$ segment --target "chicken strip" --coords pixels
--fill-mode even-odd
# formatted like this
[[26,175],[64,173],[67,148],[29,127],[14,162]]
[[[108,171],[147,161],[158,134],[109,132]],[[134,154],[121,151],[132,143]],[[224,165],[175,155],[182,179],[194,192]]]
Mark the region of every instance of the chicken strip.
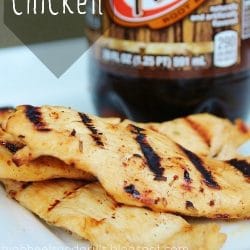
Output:
[[[24,164],[20,169],[12,160],[14,152],[15,153],[23,147],[26,146],[18,140],[14,138],[9,134],[3,131],[0,127],[0,178],[4,178],[11,179],[19,181],[38,181],[50,179],[61,178],[79,179],[86,180],[90,181],[95,179],[92,175],[83,171],[67,165],[63,162],[59,160],[52,157],[42,157],[26,164]],[[11,115],[14,109],[8,108],[2,108],[0,111],[0,126],[2,122],[2,121]]]
[[138,127],[150,129],[165,135],[182,146],[189,149],[191,151],[200,155],[207,156],[223,160],[229,160],[237,155],[237,149],[250,139],[250,132],[246,125],[240,120],[236,121],[236,124],[231,123],[229,120],[220,118],[210,114],[197,114],[161,123],[136,123],[129,120],[122,121],[117,118],[105,118],[105,122],[116,124],[126,125],[132,123]]
[[[207,114],[196,114],[183,118],[175,119],[175,120],[162,123],[145,124],[143,128],[148,128],[166,135],[171,139],[191,151],[200,155],[214,157],[221,160],[228,160],[235,156],[236,152],[239,147],[250,139],[250,132],[245,124],[239,120],[234,124],[226,119],[219,118],[213,115]],[[138,126],[144,125],[142,124]]]
[[108,196],[101,186],[97,183],[86,185],[83,182],[62,180],[31,183],[23,183],[5,180],[3,182],[9,195],[16,200],[22,205],[37,215],[48,223],[65,229],[85,239],[89,240],[96,249],[113,249],[145,247],[152,249],[166,249],[166,247],[185,247],[185,249],[196,250],[220,249],[226,239],[225,235],[219,232],[219,227],[215,224],[196,225],[192,226],[179,216],[163,213],[156,213],[143,208],[128,207],[123,205],[118,204]]
[[[146,206],[156,211],[169,212],[192,216],[229,219],[250,217],[250,170],[249,159],[232,159],[226,162],[198,155],[181,146],[162,134],[130,124],[126,126],[106,123],[102,119],[65,108],[44,106],[44,107],[21,106],[7,121],[4,126],[5,130],[17,138],[22,137],[22,141],[26,146],[17,151],[13,159],[17,165],[21,165],[41,156],[52,156],[61,160],[68,164],[73,164],[77,168],[91,173],[96,176],[107,192],[118,202],[129,205],[140,206]],[[70,135],[75,131],[75,136]]]

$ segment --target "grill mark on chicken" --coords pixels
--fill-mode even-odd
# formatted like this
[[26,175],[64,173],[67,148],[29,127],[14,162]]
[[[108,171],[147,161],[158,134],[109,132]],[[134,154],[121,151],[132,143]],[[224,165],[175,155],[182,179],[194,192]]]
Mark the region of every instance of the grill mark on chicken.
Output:
[[136,188],[135,185],[131,184],[129,185],[124,187],[124,191],[129,194],[133,196],[131,197],[137,198],[135,199],[140,199],[141,194],[140,193]]
[[75,135],[76,137],[76,131],[77,130],[73,129],[70,135],[74,137]]
[[208,146],[211,146],[211,139],[209,134],[207,130],[200,124],[187,117],[188,118],[184,118],[184,119],[191,128],[197,133]]
[[43,121],[42,114],[39,107],[35,107],[30,105],[26,105],[28,106],[25,106],[25,112],[26,116],[35,127],[38,131],[45,132],[51,131],[52,130],[46,127],[47,126],[45,122]]
[[184,178],[185,182],[190,183],[192,182],[192,178],[191,180],[190,175],[188,171],[186,170],[184,170]]
[[81,188],[86,185],[81,185],[77,187],[70,191],[66,191],[65,190],[64,195],[60,200],[58,199],[57,199],[49,206],[48,211],[49,212],[51,211],[56,207],[65,199],[71,195],[75,193]]
[[201,174],[203,178],[203,182],[209,187],[217,189],[221,189],[220,188],[219,184],[215,181],[210,171],[207,170],[204,165],[202,159],[201,159],[195,154],[190,151],[179,145],[180,148],[192,163],[195,167]]
[[164,175],[163,177],[164,172],[164,168],[161,165],[161,159],[149,144],[145,133],[143,133],[145,130],[134,125],[130,124],[131,132],[136,135],[136,138],[135,138],[137,142],[140,146],[142,152],[147,162],[147,164],[150,170],[154,173],[155,177],[154,180],[162,181],[166,181],[167,179]]
[[21,187],[22,189],[22,191],[26,189],[27,188],[32,185],[32,182],[26,182],[24,183],[23,183]]
[[189,172],[185,169],[184,171],[184,175],[183,175],[185,183],[181,185],[182,188],[189,192],[192,191],[192,185],[191,187],[192,179],[191,180],[190,176]]
[[7,150],[10,150],[8,151],[14,154],[18,151],[22,149],[24,146],[23,144],[12,143],[7,141],[0,141],[0,145],[4,146]]
[[49,207],[48,210],[48,212],[52,211],[58,204],[60,204],[61,201],[56,199]]
[[195,209],[195,208],[192,202],[190,201],[186,201],[185,205],[186,209]]
[[248,163],[248,162],[244,160],[233,159],[226,162],[235,168],[242,173],[245,177],[250,178],[250,163]]
[[89,130],[91,132],[91,136],[95,142],[97,146],[105,147],[104,146],[104,144],[101,137],[104,134],[100,132],[94,127],[92,119],[85,114],[83,113],[79,113],[79,115],[81,119],[81,120]]
[[212,199],[209,203],[209,207],[210,205],[211,207],[215,205],[215,201],[213,200]]
[[65,191],[64,194],[64,198],[63,196],[62,200],[75,193],[81,188],[85,186],[85,184],[83,185],[81,185],[77,187],[70,191]]

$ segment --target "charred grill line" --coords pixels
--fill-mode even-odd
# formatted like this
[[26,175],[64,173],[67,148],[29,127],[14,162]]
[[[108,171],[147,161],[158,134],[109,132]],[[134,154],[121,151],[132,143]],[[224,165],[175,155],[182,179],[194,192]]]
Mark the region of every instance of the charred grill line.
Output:
[[124,188],[125,192],[131,195],[133,195],[131,196],[137,199],[141,198],[140,197],[140,192],[137,190],[136,189],[134,185],[132,184],[128,186],[125,186]]
[[10,152],[14,154],[18,151],[24,147],[24,145],[20,144],[16,144],[6,141],[0,141],[0,145],[4,146],[4,147],[10,151]]
[[79,185],[81,186],[77,187],[71,191],[67,191],[63,193],[66,195],[62,198],[62,200],[75,193],[81,188],[85,186],[86,185]]
[[190,151],[179,145],[180,148],[192,163],[195,167],[201,174],[203,178],[203,182],[208,186],[212,188],[214,188],[219,189],[220,187],[216,181],[214,179],[210,171],[207,170],[204,165],[202,160],[195,154]]
[[191,180],[190,175],[188,171],[186,169],[184,172],[184,178],[185,182],[190,183],[192,182],[192,178]]
[[77,192],[77,190],[78,190],[84,186],[85,185],[81,185],[75,188],[71,191],[66,191],[65,190],[64,195],[61,199],[61,200],[56,199],[54,202],[55,203],[53,203],[49,206],[48,211],[49,212],[55,208],[57,206],[65,199],[71,195]]
[[131,124],[130,126],[131,128],[131,132],[136,135],[136,138],[135,138],[137,142],[140,146],[142,152],[144,156],[145,157],[150,170],[154,173],[155,177],[154,180],[162,181],[166,181],[167,179],[164,175],[163,177],[164,172],[164,168],[161,165],[161,159],[149,144],[147,140],[146,135],[147,134],[143,133],[145,130],[136,126]]
[[244,160],[233,159],[226,162],[235,168],[242,173],[245,177],[250,178],[250,163],[248,163],[248,162]]
[[56,200],[49,206],[48,211],[48,212],[52,211],[58,204],[60,204],[61,201],[60,200]]
[[33,184],[32,182],[25,182],[27,183],[23,183],[22,186],[22,191],[27,188]]
[[185,118],[185,120],[190,127],[199,135],[208,146],[211,146],[211,139],[209,135],[208,134],[208,133],[205,128],[200,125],[199,123],[195,122],[189,118]]
[[44,122],[42,118],[42,114],[39,107],[34,107],[30,105],[28,105],[24,108],[26,108],[26,113],[25,111],[26,116],[34,125],[38,131],[46,132],[50,131],[50,129],[46,127],[46,123]]
[[104,134],[102,133],[101,133],[94,127],[92,119],[85,114],[83,113],[79,113],[79,117],[80,115],[81,120],[90,131],[92,133],[91,136],[96,143],[97,147],[98,146],[104,147],[104,143],[102,142],[102,138],[100,137]]
[[215,205],[215,201],[213,200],[212,199],[209,203],[209,206],[214,206]]
[[74,136],[72,137],[76,136],[76,130],[74,128],[71,133],[71,136]]
[[195,209],[195,208],[192,202],[190,201],[186,201],[185,207],[187,208],[185,209],[191,209],[189,208],[194,209]]

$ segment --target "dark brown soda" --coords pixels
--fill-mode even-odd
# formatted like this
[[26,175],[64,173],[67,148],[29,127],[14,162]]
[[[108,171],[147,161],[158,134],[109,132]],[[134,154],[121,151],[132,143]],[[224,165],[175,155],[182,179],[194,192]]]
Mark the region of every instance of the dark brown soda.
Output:
[[99,62],[92,56],[90,65],[92,93],[97,112],[99,115],[108,117],[115,116],[141,122],[160,122],[197,113],[209,113],[234,120],[238,118],[244,119],[248,117],[250,112],[250,39],[242,41],[241,54],[241,64],[224,69],[216,68],[186,72],[182,71],[170,71],[160,70],[156,68],[136,70],[130,67],[118,66],[114,64],[105,65]]
[[215,77],[204,77],[189,79],[183,79],[179,78],[173,79],[165,79],[138,77],[122,74],[122,72],[112,73],[92,62],[91,80],[93,97],[98,114],[102,116],[117,116],[142,122],[155,121],[163,121],[195,113],[208,112],[223,117],[227,117],[231,119],[242,118],[246,118],[250,107],[250,70],[247,70]]

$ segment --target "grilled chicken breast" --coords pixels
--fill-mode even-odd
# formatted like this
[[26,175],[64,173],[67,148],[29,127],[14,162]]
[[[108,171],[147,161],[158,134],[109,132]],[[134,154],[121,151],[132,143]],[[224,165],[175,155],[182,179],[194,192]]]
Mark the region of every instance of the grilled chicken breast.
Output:
[[[168,122],[160,123],[145,124],[144,127],[148,128],[166,135],[171,139],[191,151],[200,155],[213,157],[222,160],[228,160],[235,156],[236,152],[239,147],[250,139],[250,132],[244,123],[238,120],[236,124],[232,124],[229,120],[220,118],[209,114],[197,114],[182,118],[176,119]],[[138,126],[143,126],[143,123]]]
[[102,119],[64,108],[47,106],[43,107],[22,106],[5,122],[4,129],[17,138],[22,138],[22,142],[26,145],[16,153],[13,159],[17,165],[21,165],[41,156],[52,156],[85,171],[89,172],[96,176],[107,192],[118,202],[129,205],[146,206],[156,211],[172,212],[191,216],[228,219],[237,218],[250,218],[250,172],[249,159],[232,159],[228,161],[221,161],[196,154],[173,141],[168,137],[154,131],[138,127],[133,124],[122,125],[105,123]]
[[127,125],[132,123],[137,126],[143,128],[150,129],[165,135],[182,146],[197,154],[211,157],[223,160],[228,160],[235,156],[239,147],[250,139],[250,132],[246,125],[240,120],[236,121],[236,124],[231,123],[229,120],[220,118],[210,114],[195,114],[184,118],[180,118],[166,122],[160,123],[137,123],[127,120],[122,121],[117,118],[105,118],[105,121],[113,124]]
[[62,180],[31,183],[23,183],[5,180],[3,182],[9,195],[16,200],[22,205],[37,215],[48,223],[65,229],[70,231],[85,239],[89,240],[95,248],[118,249],[122,247],[128,248],[131,247],[149,247],[156,249],[166,249],[166,247],[184,247],[191,250],[220,249],[225,240],[225,235],[219,233],[219,227],[214,224],[196,225],[192,226],[179,216],[163,213],[156,213],[143,208],[128,207],[123,205],[118,204],[108,196],[102,187],[97,183],[86,185],[83,182]]
[[[94,180],[94,177],[90,174],[83,171],[67,165],[63,162],[59,160],[52,157],[42,157],[26,164],[24,164],[20,169],[12,160],[14,152],[15,153],[26,145],[21,143],[19,139],[16,139],[12,136],[4,131],[0,128],[0,178],[4,178],[11,179],[19,181],[38,181],[50,179],[61,178],[79,179],[86,180]],[[13,110],[9,108],[0,109],[0,126],[4,119],[10,116]]]

